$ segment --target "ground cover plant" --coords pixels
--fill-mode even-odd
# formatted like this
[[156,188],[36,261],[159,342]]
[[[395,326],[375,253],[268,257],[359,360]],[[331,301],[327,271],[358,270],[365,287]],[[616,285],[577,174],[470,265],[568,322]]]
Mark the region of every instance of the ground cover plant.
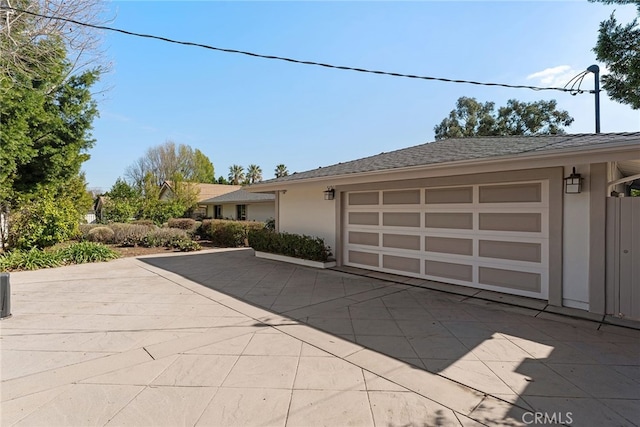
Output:
[[55,267],[73,264],[108,261],[119,257],[119,254],[106,246],[95,242],[76,242],[69,245],[65,245],[57,248],[45,249],[32,248],[28,250],[17,249],[1,254],[0,255],[0,271],[9,271],[32,270]]

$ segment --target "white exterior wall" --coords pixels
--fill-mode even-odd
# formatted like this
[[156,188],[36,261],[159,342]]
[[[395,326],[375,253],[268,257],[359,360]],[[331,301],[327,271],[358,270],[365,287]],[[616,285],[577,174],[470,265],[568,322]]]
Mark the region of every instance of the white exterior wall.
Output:
[[264,222],[269,219],[275,217],[275,203],[256,203],[252,204],[247,204],[247,220],[252,221]]
[[336,254],[336,200],[324,200],[324,192],[327,186],[309,185],[297,185],[279,194],[279,231],[283,232],[308,235],[323,238],[326,244],[331,247],[332,253]]
[[582,175],[584,179],[582,183],[582,192],[578,194],[566,194],[563,189],[564,200],[563,219],[563,287],[562,292],[563,306],[585,310],[589,310],[589,259],[590,237],[590,202],[589,181],[590,165],[572,165],[564,167],[564,177],[569,176],[572,172],[572,167],[576,166],[576,172]]
[[221,209],[222,217],[221,219],[236,219],[236,205],[234,204],[223,204]]

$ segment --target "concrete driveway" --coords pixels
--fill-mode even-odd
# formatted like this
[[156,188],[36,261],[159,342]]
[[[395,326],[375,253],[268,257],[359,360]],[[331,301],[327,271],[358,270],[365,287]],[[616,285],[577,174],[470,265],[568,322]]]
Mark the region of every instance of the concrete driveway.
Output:
[[633,426],[640,420],[640,331],[546,313],[533,301],[528,309],[468,297],[476,291],[457,289],[461,295],[413,286],[437,284],[373,274],[364,276],[342,271],[318,270],[255,258],[250,248],[142,258],[11,274],[13,317],[0,322],[2,426],[248,426],[253,425],[286,426],[435,426],[518,425]]

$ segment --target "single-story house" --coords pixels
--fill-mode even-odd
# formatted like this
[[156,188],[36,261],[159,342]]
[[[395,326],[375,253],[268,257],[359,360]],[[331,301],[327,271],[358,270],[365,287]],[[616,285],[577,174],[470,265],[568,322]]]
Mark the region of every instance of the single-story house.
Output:
[[640,132],[629,133],[459,138],[437,141],[261,182],[248,187],[249,192],[272,192],[275,196],[275,219],[277,230],[321,237],[331,246],[338,265],[356,267],[543,300],[552,306],[573,308],[601,315],[606,314],[640,320],[640,197],[628,197],[640,188]]
[[[204,201],[225,194],[241,189],[243,186],[238,185],[210,184],[206,183],[183,183],[183,185],[193,185],[198,193],[198,205],[193,214],[194,217],[213,217],[213,210],[208,210],[207,205]],[[174,193],[173,182],[169,181],[165,181],[161,186],[159,198],[162,200],[167,200]]]
[[275,217],[275,194],[252,193],[243,189],[239,189],[225,194],[202,201],[200,204],[206,206],[207,215],[215,219],[232,219],[264,222]]

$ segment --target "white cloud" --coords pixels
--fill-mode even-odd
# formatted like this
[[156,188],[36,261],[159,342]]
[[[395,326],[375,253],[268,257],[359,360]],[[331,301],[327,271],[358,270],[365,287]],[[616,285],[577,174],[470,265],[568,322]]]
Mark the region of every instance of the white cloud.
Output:
[[[547,68],[541,71],[535,72],[527,76],[527,80],[537,80],[537,84],[538,84],[550,87],[563,87],[569,83],[572,79],[587,69],[575,69],[568,65],[560,65],[551,68]],[[593,89],[593,74],[588,72],[580,86],[580,88],[588,90]],[[605,66],[600,66],[600,75],[606,74],[608,71]],[[568,88],[572,86],[569,84]]]

